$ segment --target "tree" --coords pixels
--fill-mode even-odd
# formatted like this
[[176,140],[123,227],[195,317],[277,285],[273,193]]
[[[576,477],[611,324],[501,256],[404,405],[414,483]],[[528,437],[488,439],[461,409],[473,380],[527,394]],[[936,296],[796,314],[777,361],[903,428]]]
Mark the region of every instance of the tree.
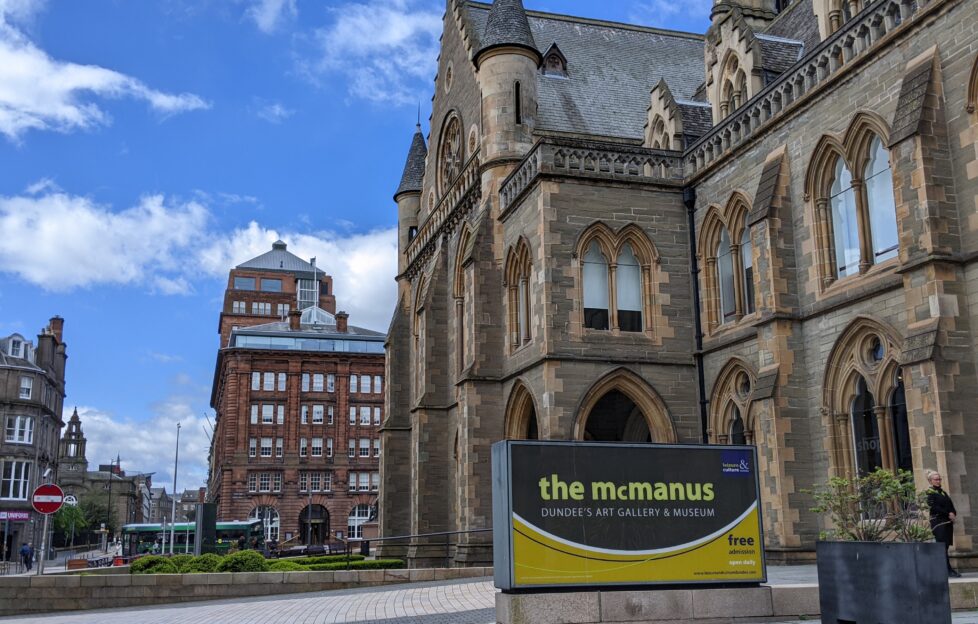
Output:
[[73,536],[81,536],[90,525],[82,510],[79,506],[63,505],[59,511],[54,515],[53,519],[55,535],[60,537],[61,543],[65,545],[69,544]]
[[110,513],[109,506],[109,500],[108,493],[104,491],[92,491],[82,497],[79,503],[79,507],[87,523],[91,530],[98,530],[104,522],[110,533],[115,533],[118,528],[117,509],[113,506]]

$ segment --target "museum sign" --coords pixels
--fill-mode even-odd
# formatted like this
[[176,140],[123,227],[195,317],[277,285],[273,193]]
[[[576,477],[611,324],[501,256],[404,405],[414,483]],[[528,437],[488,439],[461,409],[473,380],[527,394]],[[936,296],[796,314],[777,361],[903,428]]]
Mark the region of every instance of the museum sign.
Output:
[[537,441],[502,441],[492,446],[495,582],[503,590],[564,586],[729,583],[757,583],[766,581],[758,488],[756,451],[753,446],[627,444]]

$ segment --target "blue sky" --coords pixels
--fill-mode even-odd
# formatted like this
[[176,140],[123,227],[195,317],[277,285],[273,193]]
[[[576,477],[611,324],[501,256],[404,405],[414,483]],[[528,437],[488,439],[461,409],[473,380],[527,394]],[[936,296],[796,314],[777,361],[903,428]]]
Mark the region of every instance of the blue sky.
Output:
[[[208,441],[204,431],[217,344],[217,321],[228,270],[282,238],[302,257],[314,256],[333,275],[339,308],[350,311],[352,324],[385,330],[394,302],[396,212],[390,197],[398,182],[420,103],[425,132],[445,0],[161,0],[157,2],[0,0],[0,336],[17,331],[33,337],[53,314],[64,316],[68,354],[66,414],[78,405],[89,441],[89,461],[94,464],[121,455],[124,469],[154,471],[170,490],[175,424],[182,421],[180,489],[204,484]],[[621,0],[525,0],[526,8],[698,32],[706,30],[711,1]]]

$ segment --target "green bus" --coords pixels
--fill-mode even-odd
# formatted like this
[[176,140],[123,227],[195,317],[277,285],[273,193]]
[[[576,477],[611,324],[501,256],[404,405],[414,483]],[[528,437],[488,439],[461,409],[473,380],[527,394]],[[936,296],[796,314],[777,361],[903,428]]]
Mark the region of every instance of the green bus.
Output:
[[[122,555],[130,557],[157,552],[162,553],[165,543],[165,550],[169,554],[170,546],[171,525],[167,524],[165,530],[161,524],[127,524],[122,527]],[[237,545],[239,538],[244,535],[248,549],[254,540],[261,549],[264,545],[264,536],[263,521],[259,519],[245,521],[216,522],[216,554],[226,554],[231,547]],[[174,539],[173,550],[174,554],[193,553],[196,524],[192,522],[178,523],[172,526]]]

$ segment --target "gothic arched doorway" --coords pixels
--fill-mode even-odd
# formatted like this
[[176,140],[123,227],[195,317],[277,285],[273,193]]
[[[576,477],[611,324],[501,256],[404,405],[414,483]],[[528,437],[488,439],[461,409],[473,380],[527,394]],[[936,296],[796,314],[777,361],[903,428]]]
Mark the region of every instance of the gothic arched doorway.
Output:
[[329,539],[330,521],[329,514],[326,508],[321,505],[313,504],[303,508],[299,515],[299,540],[304,543],[311,545],[316,545],[325,543]]
[[534,440],[540,438],[540,434],[535,406],[532,396],[526,386],[521,382],[517,382],[512,392],[507,406],[505,431],[507,439],[519,439]]
[[652,442],[651,434],[643,414],[631,399],[618,390],[612,390],[599,399],[589,414],[585,426],[584,439],[588,441],[611,441]]
[[573,435],[574,439],[583,440],[676,443],[676,435],[664,403],[651,387],[639,376],[627,369],[620,369],[611,373],[593,385],[582,401]]

